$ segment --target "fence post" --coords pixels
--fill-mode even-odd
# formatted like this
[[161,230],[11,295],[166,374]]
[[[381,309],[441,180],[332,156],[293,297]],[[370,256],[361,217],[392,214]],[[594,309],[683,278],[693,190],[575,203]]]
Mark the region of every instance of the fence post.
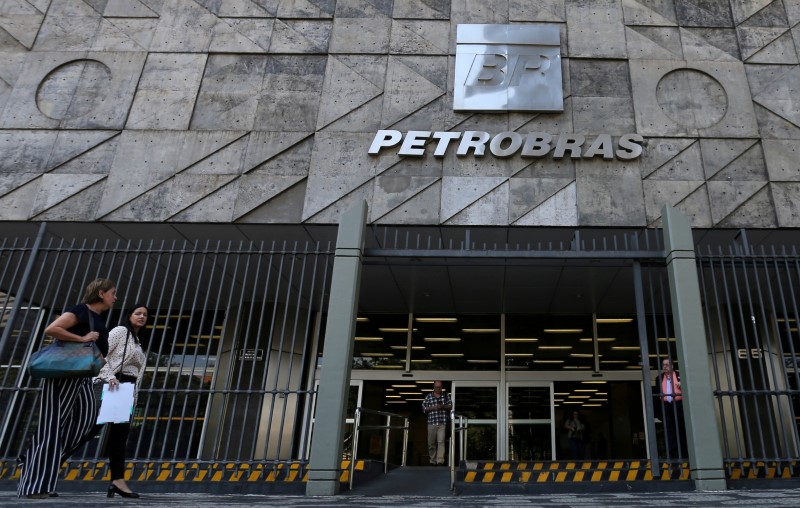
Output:
[[310,496],[335,495],[340,491],[339,477],[341,472],[342,450],[353,350],[353,345],[362,266],[361,257],[363,252],[367,210],[366,203],[362,201],[343,214],[339,227],[332,276],[321,371],[311,446],[308,481],[305,494]]
[[8,295],[16,297],[12,305],[12,308],[6,321],[4,330],[0,338],[0,355],[2,355],[11,333],[15,330],[14,326],[20,307],[25,301],[24,297],[27,290],[28,283],[38,256],[40,248],[46,232],[47,226],[47,222],[41,222],[39,228],[38,233],[33,245],[20,283],[14,295]]
[[675,329],[683,393],[683,404],[691,474],[698,491],[721,491],[727,489],[724,471],[719,427],[714,409],[713,390],[710,374],[708,344],[705,331],[694,246],[691,228],[686,217],[670,206],[665,206],[662,210],[673,322]]

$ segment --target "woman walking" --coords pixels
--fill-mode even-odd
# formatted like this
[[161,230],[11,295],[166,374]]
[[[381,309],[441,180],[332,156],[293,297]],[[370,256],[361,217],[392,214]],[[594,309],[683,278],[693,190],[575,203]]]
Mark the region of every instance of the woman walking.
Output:
[[[44,379],[39,408],[39,422],[28,449],[22,456],[22,471],[18,488],[18,496],[34,499],[41,499],[55,495],[60,465],[78,448],[93,431],[97,417],[98,406],[93,390],[91,377],[67,378]],[[82,303],[68,308],[45,329],[46,334],[59,340],[77,342],[95,342],[104,357],[108,352],[108,331],[100,314],[110,309],[116,301],[116,287],[113,281],[106,279],[95,279],[86,287]]]
[[[134,405],[146,364],[146,356],[141,346],[139,335],[141,330],[146,324],[148,317],[148,309],[144,304],[134,304],[123,316],[121,325],[114,328],[109,334],[109,351],[106,358],[107,362],[98,375],[99,379],[109,384],[109,390],[117,390],[120,383],[134,383]],[[108,490],[108,497],[112,497],[116,494],[130,498],[139,498],[138,494],[131,491],[124,479],[125,467],[125,455],[130,428],[130,422],[124,423],[109,423],[107,448],[111,474],[111,483]]]

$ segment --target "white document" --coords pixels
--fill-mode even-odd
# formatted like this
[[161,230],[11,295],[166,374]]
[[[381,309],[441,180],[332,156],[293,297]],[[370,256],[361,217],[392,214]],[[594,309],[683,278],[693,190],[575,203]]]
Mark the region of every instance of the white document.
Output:
[[116,390],[110,391],[108,383],[103,386],[100,411],[97,420],[97,424],[108,423],[122,423],[129,422],[133,411],[134,391],[134,383],[121,383]]

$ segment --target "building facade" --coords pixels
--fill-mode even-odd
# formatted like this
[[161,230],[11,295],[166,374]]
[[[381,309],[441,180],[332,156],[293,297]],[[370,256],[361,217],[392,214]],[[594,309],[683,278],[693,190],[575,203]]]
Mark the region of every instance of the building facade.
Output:
[[[411,418],[411,444],[391,443],[392,462],[425,463],[424,424],[418,407],[432,380],[441,378],[472,425],[465,458],[480,460],[563,460],[570,454],[561,422],[578,407],[590,424],[582,458],[701,460],[691,437],[677,457],[670,454],[654,378],[664,357],[688,366],[701,345],[703,370],[686,372],[711,399],[722,457],[727,465],[762,460],[792,465],[799,452],[797,351],[800,148],[800,5],[796,1],[336,0],[8,0],[0,6],[0,293],[3,313],[1,401],[10,409],[0,416],[0,457],[11,464],[36,420],[37,383],[25,374],[25,360],[44,342],[43,327],[97,275],[117,280],[121,306],[145,299],[155,310],[148,337],[149,366],[130,450],[135,468],[150,462],[191,464],[209,471],[231,463],[257,467],[313,464],[312,439],[321,419],[331,429],[335,460],[352,429],[315,410],[327,352],[337,351],[343,384],[333,405],[391,411]],[[701,337],[682,338],[662,213],[673,208],[691,226],[703,325]],[[355,268],[336,271],[343,239],[336,234],[361,209]],[[384,438],[365,436],[361,453],[380,458]],[[102,457],[100,439],[82,452],[84,460]],[[337,273],[351,282],[352,294],[337,293]],[[331,343],[330,327],[350,334],[345,343]]]

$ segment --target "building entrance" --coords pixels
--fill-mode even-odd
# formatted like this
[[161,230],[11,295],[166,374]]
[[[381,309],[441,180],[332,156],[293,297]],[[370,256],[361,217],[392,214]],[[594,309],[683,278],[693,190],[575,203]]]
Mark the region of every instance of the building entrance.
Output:
[[[347,459],[352,442],[352,418],[356,407],[393,413],[409,419],[409,437],[407,445],[407,466],[426,466],[428,462],[426,436],[426,418],[421,408],[423,397],[430,392],[434,379],[443,379],[444,389],[453,398],[455,414],[467,419],[463,456],[457,451],[456,460],[504,460],[519,461],[644,459],[648,457],[648,439],[642,383],[628,375],[606,380],[509,381],[502,385],[498,378],[487,381],[488,375],[480,376],[485,380],[465,379],[464,372],[438,372],[422,378],[364,379],[351,381],[344,452]],[[382,460],[386,433],[380,429],[361,431],[358,459]],[[400,464],[403,450],[403,433],[398,432],[389,434],[389,462]],[[583,426],[580,435],[572,437],[579,443],[571,442],[565,423],[576,412]],[[381,416],[362,414],[362,425],[380,426],[384,423]],[[554,370],[539,377],[563,378],[562,374]],[[663,434],[659,430],[653,438],[663,448]]]

